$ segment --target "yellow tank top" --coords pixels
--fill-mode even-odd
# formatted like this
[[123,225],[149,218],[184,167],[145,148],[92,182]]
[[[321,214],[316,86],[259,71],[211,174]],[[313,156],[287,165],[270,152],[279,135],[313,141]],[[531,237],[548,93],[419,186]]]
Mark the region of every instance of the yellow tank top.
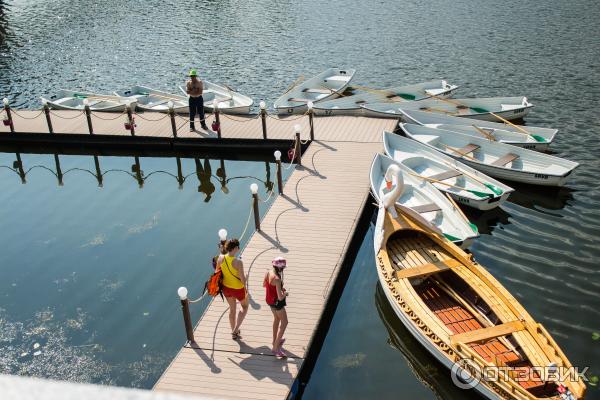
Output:
[[237,270],[233,266],[233,261],[235,257],[227,255],[224,255],[224,258],[221,264],[221,268],[223,279],[223,285],[229,288],[234,289],[239,289],[244,288],[244,286],[238,275]]

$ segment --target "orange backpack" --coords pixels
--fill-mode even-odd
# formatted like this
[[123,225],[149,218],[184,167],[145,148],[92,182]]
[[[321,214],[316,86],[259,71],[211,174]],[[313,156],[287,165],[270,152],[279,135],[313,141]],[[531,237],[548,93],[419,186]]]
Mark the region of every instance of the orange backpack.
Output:
[[222,290],[222,271],[218,270],[217,272],[213,273],[205,284],[204,292],[208,292],[209,296],[215,297],[220,294],[223,299]]

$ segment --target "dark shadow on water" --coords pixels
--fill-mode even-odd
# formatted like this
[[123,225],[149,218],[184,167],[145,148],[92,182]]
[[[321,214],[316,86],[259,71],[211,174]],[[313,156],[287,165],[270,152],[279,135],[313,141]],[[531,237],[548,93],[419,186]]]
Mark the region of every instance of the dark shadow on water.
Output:
[[432,391],[437,398],[446,400],[453,399],[460,400],[467,399],[481,399],[477,392],[470,390],[464,390],[457,387],[453,384],[450,375],[450,371],[446,368],[436,359],[417,341],[403,324],[392,308],[387,299],[380,284],[378,282],[375,294],[375,302],[378,313],[389,334],[388,344],[401,352],[410,368],[418,380]]
[[512,182],[507,183],[516,190],[511,194],[508,201],[515,204],[531,209],[539,211],[539,207],[549,210],[560,210],[564,208],[567,203],[573,200],[573,194],[576,190],[566,187],[555,188],[553,187],[546,187],[523,184]]
[[471,222],[476,225],[480,234],[491,234],[494,229],[499,225],[506,225],[510,224],[509,218],[510,214],[500,207],[497,207],[491,210],[483,211],[468,207],[461,207],[461,208],[469,220]]

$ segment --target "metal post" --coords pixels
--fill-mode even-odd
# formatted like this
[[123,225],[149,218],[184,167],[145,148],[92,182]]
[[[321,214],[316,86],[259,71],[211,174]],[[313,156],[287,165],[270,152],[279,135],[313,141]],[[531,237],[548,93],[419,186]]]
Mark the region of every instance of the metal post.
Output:
[[135,126],[130,103],[127,103],[126,109],[128,118],[129,128],[130,131],[132,136],[135,136]]
[[295,134],[296,140],[296,148],[295,155],[297,160],[297,164],[301,166],[302,164],[301,155],[301,151],[300,131],[301,130],[297,129]]
[[46,102],[44,102],[43,107],[44,112],[46,117],[47,125],[48,125],[49,133],[53,134],[54,133],[50,115],[50,110]]
[[267,139],[267,130],[266,119],[267,115],[266,110],[266,104],[263,100],[260,103],[260,112],[262,125],[263,139]]
[[217,127],[217,136],[220,140],[221,138],[221,133],[220,114],[218,104],[218,102],[214,107],[215,120]]
[[87,99],[84,99],[84,111],[86,115],[87,122],[89,134],[94,134],[93,129],[92,121],[91,116],[91,111],[89,105],[89,103]]
[[254,183],[250,185],[250,189],[252,194],[253,200],[253,211],[255,223],[256,230],[259,231],[261,230],[260,225],[259,206],[258,201],[259,203],[258,194],[258,184]]
[[7,117],[7,121],[8,121],[11,133],[15,133],[14,126],[14,122],[12,118],[11,109],[10,110],[9,100],[6,98],[3,99],[4,109],[5,110]]
[[314,123],[313,116],[314,118],[313,104],[312,102],[308,102],[308,113],[309,119],[310,133],[310,137],[311,141],[314,141]]
[[168,102],[168,107],[169,111],[168,111],[170,118],[173,136],[175,139],[177,136],[177,130],[175,120],[175,115],[173,107],[173,102],[171,101]]
[[188,292],[186,287],[180,287],[177,292],[180,298],[182,308],[184,323],[186,331],[187,343],[195,343],[194,335],[193,334],[193,330],[189,308],[189,301],[187,297]]
[[98,181],[99,187],[103,187],[103,178],[100,167],[99,160],[98,156],[94,155],[94,160],[96,172],[96,177]]
[[278,192],[281,196],[283,194],[282,173],[281,154],[282,153],[278,150],[274,152],[275,160],[277,168],[277,173],[276,171],[277,179]]

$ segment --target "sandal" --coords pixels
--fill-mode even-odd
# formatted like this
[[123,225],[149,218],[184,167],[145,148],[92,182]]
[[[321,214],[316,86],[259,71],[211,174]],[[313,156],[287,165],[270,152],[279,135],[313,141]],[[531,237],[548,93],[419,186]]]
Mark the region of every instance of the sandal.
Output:
[[237,330],[236,332],[232,332],[232,339],[234,340],[238,340],[242,338],[241,334],[241,330]]
[[276,357],[281,358],[287,358],[287,356],[285,352],[281,349],[280,349],[276,351],[273,351],[273,353]]

